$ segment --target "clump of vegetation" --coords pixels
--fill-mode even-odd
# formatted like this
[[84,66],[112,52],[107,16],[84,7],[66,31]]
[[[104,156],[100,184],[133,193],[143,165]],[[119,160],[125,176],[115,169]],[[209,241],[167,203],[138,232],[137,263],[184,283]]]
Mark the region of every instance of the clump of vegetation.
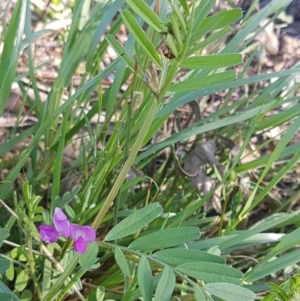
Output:
[[[151,1],[130,0],[122,1],[76,1],[68,6],[71,22],[53,39],[63,50],[58,64],[48,52],[46,62],[39,64],[37,42],[54,33],[48,29],[33,30],[33,23],[55,18],[56,12],[51,5],[64,5],[58,2],[43,8],[32,6],[28,0],[18,0],[11,11],[9,5],[2,16],[0,78],[0,110],[2,117],[11,120],[12,115],[6,115],[12,96],[12,84],[17,83],[22,94],[20,105],[12,124],[4,125],[0,148],[2,173],[0,192],[2,221],[1,225],[0,300],[154,300],[241,301],[266,300],[296,300],[299,293],[298,261],[299,257],[299,212],[293,209],[299,193],[294,189],[286,198],[278,199],[271,194],[286,177],[294,176],[300,155],[299,144],[292,141],[300,126],[298,97],[294,77],[300,71],[297,65],[280,72],[263,72],[260,62],[262,51],[261,36],[291,1],[274,0],[258,11],[254,11],[256,0],[246,13],[227,0],[225,9],[215,10],[216,1],[161,0]],[[41,82],[39,75],[46,70],[58,72],[52,82]],[[262,73],[254,75],[248,72],[254,66]],[[267,133],[277,131],[271,138]],[[65,14],[58,14],[64,22]],[[25,66],[20,73],[21,61]]]

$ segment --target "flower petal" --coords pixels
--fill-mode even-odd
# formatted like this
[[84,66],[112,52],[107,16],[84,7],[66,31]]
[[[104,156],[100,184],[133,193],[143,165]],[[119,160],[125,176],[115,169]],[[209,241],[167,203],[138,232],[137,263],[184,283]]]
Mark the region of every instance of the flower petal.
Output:
[[56,230],[54,226],[45,225],[41,225],[40,227],[39,225],[40,235],[42,239],[43,240],[48,243],[53,243],[57,241],[59,234],[57,230]]
[[94,242],[96,238],[96,233],[94,229],[92,227],[88,226],[82,226],[75,224],[71,224],[70,229],[70,235],[73,240],[76,241],[81,237],[82,238],[87,242]]
[[80,225],[71,223],[70,226],[70,234],[71,238],[75,241],[77,241],[80,236],[81,238],[81,229],[80,231],[81,226]]
[[81,230],[83,234],[83,236],[82,236],[86,241],[90,243],[95,241],[96,237],[96,233],[94,229],[95,228],[93,228],[89,226],[83,226],[82,225]]
[[68,238],[70,235],[70,223],[67,218],[67,217],[64,213],[60,208],[56,207],[54,213],[53,221],[56,229],[60,235],[64,237],[64,238]]
[[81,253],[85,253],[87,248],[87,243],[83,238],[79,237],[77,241],[75,241],[74,248],[75,251]]

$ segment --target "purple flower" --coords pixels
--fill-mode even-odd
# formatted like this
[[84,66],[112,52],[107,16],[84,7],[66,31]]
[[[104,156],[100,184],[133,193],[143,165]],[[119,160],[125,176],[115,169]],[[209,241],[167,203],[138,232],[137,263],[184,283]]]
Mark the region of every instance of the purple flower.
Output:
[[82,226],[75,224],[71,224],[70,231],[70,235],[71,237],[75,242],[74,248],[76,252],[85,253],[86,251],[87,243],[89,243],[94,242],[96,238],[96,234],[94,229],[92,227],[88,226]]
[[70,223],[66,216],[61,209],[57,207],[55,209],[53,218],[54,226],[45,225],[41,225],[39,228],[41,237],[45,242],[49,243],[53,243],[57,241],[59,234],[65,238],[71,237],[75,242],[74,247],[75,251],[81,253],[85,253],[87,248],[87,243],[95,242],[96,236],[96,232],[92,227],[88,226],[83,226],[76,224]]
[[57,241],[59,234],[57,231],[54,226],[44,225],[43,225],[39,226],[39,228],[41,237],[45,242],[49,243],[53,243]]
[[70,223],[67,218],[67,217],[64,213],[60,208],[56,207],[54,213],[53,219],[54,225],[59,234],[65,238],[68,238],[70,235]]

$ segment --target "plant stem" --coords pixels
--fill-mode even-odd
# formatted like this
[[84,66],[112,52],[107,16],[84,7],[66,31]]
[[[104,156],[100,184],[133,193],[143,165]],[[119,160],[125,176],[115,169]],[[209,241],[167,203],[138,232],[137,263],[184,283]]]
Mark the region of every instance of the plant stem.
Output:
[[130,153],[129,156],[120,172],[105,202],[98,213],[93,223],[93,227],[96,229],[99,227],[105,215],[108,211],[114,200],[129,170],[132,165],[139,150],[143,143],[145,137],[152,122],[157,110],[157,106],[155,101],[149,104],[149,112],[143,125],[138,135]]
[[28,252],[28,260],[30,272],[32,279],[35,285],[36,292],[39,298],[40,300],[42,296],[42,293],[36,276],[35,271],[33,254],[32,243],[32,238],[30,234],[27,238]]

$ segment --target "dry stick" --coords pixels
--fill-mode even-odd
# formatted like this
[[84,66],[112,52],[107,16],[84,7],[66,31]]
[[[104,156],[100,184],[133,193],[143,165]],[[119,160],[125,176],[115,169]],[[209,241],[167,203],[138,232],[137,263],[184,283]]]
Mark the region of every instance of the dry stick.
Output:
[[[60,264],[56,260],[48,249],[42,244],[41,245],[42,249],[48,259],[52,262],[54,266],[59,272],[63,273],[65,271],[64,270]],[[16,219],[18,220],[18,216],[16,214],[10,207],[6,205],[2,199],[0,199],[0,202],[5,209]],[[74,284],[73,287],[74,290],[77,295],[81,301],[85,301],[85,299],[83,296]],[[20,247],[20,245],[16,244],[6,240],[3,240],[3,243],[16,247]],[[41,255],[41,253],[34,250],[31,251],[36,254]],[[38,241],[39,241],[35,236],[34,238]],[[25,247],[26,250],[29,250],[27,249],[29,248]],[[69,277],[68,280],[71,280]]]

